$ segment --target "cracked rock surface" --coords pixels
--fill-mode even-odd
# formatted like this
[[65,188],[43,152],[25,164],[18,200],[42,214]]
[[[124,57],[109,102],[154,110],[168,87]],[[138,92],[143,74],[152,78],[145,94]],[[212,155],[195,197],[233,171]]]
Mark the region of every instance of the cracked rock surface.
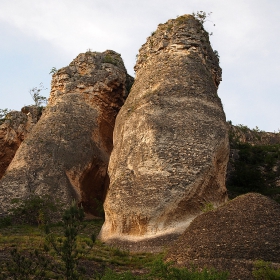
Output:
[[1,194],[0,199],[0,210],[2,214],[9,209],[11,200],[15,198],[23,199],[32,194],[49,195],[63,204],[68,204],[74,199],[83,204],[85,211],[98,215],[97,209],[103,201],[108,183],[107,172],[107,167],[112,147],[112,135],[116,116],[128,93],[128,89],[131,78],[127,73],[120,55],[113,51],[106,51],[102,53],[88,51],[77,56],[68,66],[61,69],[53,75],[51,91],[48,105],[39,121],[20,146],[0,183]]
[[205,204],[211,203],[215,206],[222,204],[227,200],[225,184],[225,175],[229,152],[228,135],[225,116],[220,99],[217,94],[217,89],[221,79],[221,70],[218,59],[210,45],[208,34],[193,16],[185,15],[178,18],[159,25],[140,50],[135,68],[136,78],[128,98],[118,114],[114,131],[114,146],[109,165],[110,184],[104,206],[105,210],[105,222],[99,236],[100,240],[131,250],[154,251],[161,250],[163,246],[173,240],[187,228],[189,224],[201,211]]

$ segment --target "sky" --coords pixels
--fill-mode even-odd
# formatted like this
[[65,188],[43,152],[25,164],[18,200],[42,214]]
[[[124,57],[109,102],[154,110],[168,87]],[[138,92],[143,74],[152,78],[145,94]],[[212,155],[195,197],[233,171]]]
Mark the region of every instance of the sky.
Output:
[[223,80],[220,85],[218,92],[223,104],[227,120],[231,120],[233,124],[242,124],[252,128],[257,127],[263,131],[277,132],[280,128],[280,46],[280,0],[119,0],[0,0],[0,108],[19,110],[24,106],[34,103],[28,91],[42,83],[46,89],[40,93],[48,98],[50,90],[51,76],[50,71],[52,67],[60,68],[66,66],[80,53],[85,52],[89,49],[102,52],[108,49],[113,50],[121,54],[129,74],[134,76],[134,67],[138,50],[152,32],[156,30],[158,24],[164,23],[169,19],[199,11],[212,12],[210,18],[205,24],[206,31],[214,33],[210,38],[213,49],[218,51],[220,58],[220,65],[223,70]]

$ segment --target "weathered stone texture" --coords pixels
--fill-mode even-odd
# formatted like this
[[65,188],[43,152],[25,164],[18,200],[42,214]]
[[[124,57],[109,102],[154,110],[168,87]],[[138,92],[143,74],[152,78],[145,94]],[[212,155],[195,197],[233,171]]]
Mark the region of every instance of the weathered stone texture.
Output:
[[12,111],[8,113],[4,122],[0,126],[0,179],[2,178],[5,172],[13,158],[17,150],[22,142],[27,136],[33,127],[37,122],[41,114],[40,108],[33,106],[26,106],[22,108],[21,112],[16,111]]
[[96,215],[96,206],[103,201],[108,183],[107,172],[107,167],[112,147],[112,137],[115,118],[127,95],[127,80],[130,80],[120,55],[113,51],[106,51],[102,53],[88,52],[81,54],[66,67],[61,69],[53,75],[51,92],[48,104],[40,120],[21,145],[0,184],[1,193],[0,200],[0,207],[1,211],[8,209],[11,198],[23,198],[32,193],[40,195],[48,194],[62,203],[69,203],[73,198],[82,203],[86,210]]
[[136,242],[151,240],[155,237],[160,237],[168,241],[186,229],[192,219],[200,213],[204,204],[211,202],[216,206],[226,201],[225,174],[229,151],[226,121],[221,102],[217,94],[217,88],[221,79],[221,71],[217,58],[210,45],[208,35],[199,22],[188,14],[160,25],[141,48],[135,68],[136,78],[129,96],[117,117],[114,132],[114,148],[110,159],[109,168],[110,185],[105,202],[105,221],[100,234],[101,240],[117,244],[128,244],[130,250],[135,250]]

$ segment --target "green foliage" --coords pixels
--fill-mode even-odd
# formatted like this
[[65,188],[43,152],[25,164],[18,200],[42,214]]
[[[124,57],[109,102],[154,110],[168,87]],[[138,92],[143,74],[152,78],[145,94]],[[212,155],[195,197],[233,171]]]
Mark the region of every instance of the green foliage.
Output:
[[214,210],[214,206],[213,203],[209,202],[207,203],[205,203],[202,209],[201,208],[202,212],[208,212]]
[[142,279],[132,274],[130,271],[121,273],[117,273],[110,269],[106,269],[105,273],[102,275],[97,275],[96,274],[95,279],[102,280],[129,280]]
[[0,229],[3,228],[5,228],[11,225],[12,225],[12,220],[10,216],[5,216],[7,217],[1,217],[0,220]]
[[[253,145],[245,143],[232,142],[232,148],[237,149],[238,151],[239,158],[232,162],[234,169],[230,178],[228,182],[228,189],[237,193],[237,194],[241,194],[249,192],[258,192],[267,195],[271,190],[275,190],[277,194],[279,191],[275,186],[276,179],[280,174],[279,170],[277,171],[273,171],[273,168],[277,163],[280,159],[280,144],[272,145]],[[243,129],[247,129],[244,125]]]
[[[79,250],[77,250],[77,237],[79,232],[83,227],[82,221],[83,221],[85,216],[84,212],[82,208],[78,208],[74,200],[70,208],[66,210],[63,216],[63,220],[62,224],[64,231],[64,237],[56,237],[54,233],[50,233],[49,229],[50,228],[46,227],[46,231],[47,235],[46,240],[51,247],[54,251],[56,255],[60,258],[62,263],[57,270],[68,280],[74,280],[79,279],[79,275],[77,270],[78,260],[78,256]],[[94,242],[87,242],[87,245],[91,248]]]
[[164,263],[162,258],[158,258],[151,264],[149,273],[144,275],[134,275],[130,272],[118,273],[114,272],[111,270],[106,270],[104,275],[98,279],[105,280],[135,280],[133,279],[152,280],[156,279],[161,280],[175,280],[179,279],[190,280],[226,280],[228,277],[228,273],[224,272],[220,273],[214,270],[209,270],[205,269],[201,271],[196,270],[195,268],[191,269],[183,268],[178,268],[173,266],[172,263]]
[[58,72],[56,71],[58,71],[56,67],[52,67],[49,73],[49,74],[53,74],[52,75],[56,73]]
[[56,215],[58,216],[61,210],[59,206],[51,200],[50,196],[45,196],[41,197],[37,195],[33,194],[23,200],[14,199],[10,202],[15,205],[11,212],[10,216],[13,222],[17,223],[35,225],[44,225],[50,222],[51,218],[52,218]]
[[206,21],[210,21],[207,19],[211,16],[212,12],[207,13],[203,11],[197,11],[196,13],[192,13],[192,15],[203,25]]
[[[46,237],[44,243],[38,228],[22,226],[21,227],[33,236],[27,236],[21,241],[19,232],[20,226],[14,228],[9,228],[1,232],[0,239],[0,250],[4,248],[11,247],[9,239],[20,242],[12,246],[17,249],[12,250],[12,259],[1,267],[0,262],[0,279],[78,279],[113,280],[121,279],[128,280],[137,279],[142,280],[167,279],[185,279],[202,280],[227,279],[227,273],[219,273],[213,270],[207,270],[199,271],[195,269],[177,268],[170,263],[164,263],[161,257],[159,258],[152,254],[131,254],[116,248],[109,247],[99,242],[95,242],[95,233],[90,237],[93,232],[98,233],[102,224],[102,220],[94,221],[84,221],[84,216],[83,209],[76,206],[74,201],[70,208],[65,211],[60,225],[53,225],[45,226]],[[89,270],[84,265],[83,260],[90,261],[94,267],[99,266],[99,269]],[[144,269],[145,274],[135,275],[130,271],[138,269]],[[85,229],[91,226],[97,225],[98,221],[98,229],[93,227],[89,228],[87,234]],[[30,245],[27,240],[32,240],[32,246],[35,250],[30,250]],[[111,269],[104,270],[104,267],[109,265]],[[19,248],[22,243],[25,243],[24,247]],[[16,236],[11,235],[16,231]],[[6,236],[1,235],[6,231]]]
[[[0,279],[7,279],[5,276],[14,277],[10,279],[54,279],[46,277],[47,273],[52,275],[56,275],[60,279],[74,280],[83,279],[79,276],[78,267],[78,259],[80,250],[78,250],[78,242],[77,238],[78,234],[84,227],[82,223],[85,215],[83,209],[76,206],[75,202],[73,202],[69,209],[66,210],[62,218],[62,225],[64,232],[64,236],[62,237],[50,232],[50,227],[46,223],[44,227],[46,234],[44,249],[45,253],[35,250],[31,252],[25,251],[20,251],[16,248],[11,251],[12,260],[4,264],[3,272]],[[92,233],[92,239],[86,238],[84,237],[82,241],[86,245],[88,249],[91,249],[95,240],[95,235]],[[83,246],[85,252],[85,245],[84,247]]]
[[104,207],[103,206],[103,202],[97,199],[98,198],[93,198],[92,201],[93,201],[95,206],[95,210],[100,217],[105,217]]
[[188,21],[188,17],[187,17],[183,15],[184,16],[177,16],[176,20],[176,24],[178,25],[186,23]]
[[103,59],[103,63],[109,63],[117,66],[118,64],[118,60],[112,56],[108,54],[106,54]]
[[48,89],[46,87],[45,89],[42,82],[41,84],[40,82],[39,87],[35,87],[29,90],[29,92],[36,106],[39,107],[40,107],[42,103],[43,104],[47,103],[47,98],[41,95],[41,91],[44,90]]
[[255,279],[260,280],[279,280],[280,278],[280,269],[274,269],[271,264],[271,263],[263,261],[257,261],[254,265],[253,275]]
[[217,50],[214,50],[214,53],[218,60],[220,59],[220,58],[219,54]]
[[24,254],[24,252],[19,252],[16,248],[11,251],[11,260],[5,263],[5,268],[0,275],[0,280],[13,279],[38,279],[36,280],[45,279],[50,279],[45,277],[49,261],[45,256],[39,254],[37,250]]
[[250,130],[248,126],[242,124],[239,124],[235,126],[241,130],[241,131],[246,132]]
[[9,112],[10,112],[12,111],[7,108],[3,109],[0,109],[0,126],[6,119],[6,117]]
[[[196,13],[192,13],[192,14],[202,25],[203,26],[206,21],[212,22],[213,21],[209,20],[210,16],[211,16],[212,12],[207,13],[203,11],[197,11]],[[208,34],[211,35],[209,36],[213,35],[213,32],[212,32]],[[214,26],[215,26],[214,22],[213,25]]]

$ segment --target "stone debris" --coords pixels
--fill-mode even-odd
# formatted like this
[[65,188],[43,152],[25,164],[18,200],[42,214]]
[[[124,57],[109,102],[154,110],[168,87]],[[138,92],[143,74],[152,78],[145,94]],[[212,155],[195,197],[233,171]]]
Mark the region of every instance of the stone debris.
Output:
[[166,258],[167,261],[172,261],[181,266],[202,268],[206,267],[230,272],[230,279],[253,280],[252,271],[255,261],[260,260],[271,262],[280,267],[280,245],[279,241],[280,223],[280,205],[271,199],[256,193],[248,193],[248,194],[240,196],[230,201],[226,204],[213,211],[210,211],[195,218],[188,228],[182,235],[168,250]]

